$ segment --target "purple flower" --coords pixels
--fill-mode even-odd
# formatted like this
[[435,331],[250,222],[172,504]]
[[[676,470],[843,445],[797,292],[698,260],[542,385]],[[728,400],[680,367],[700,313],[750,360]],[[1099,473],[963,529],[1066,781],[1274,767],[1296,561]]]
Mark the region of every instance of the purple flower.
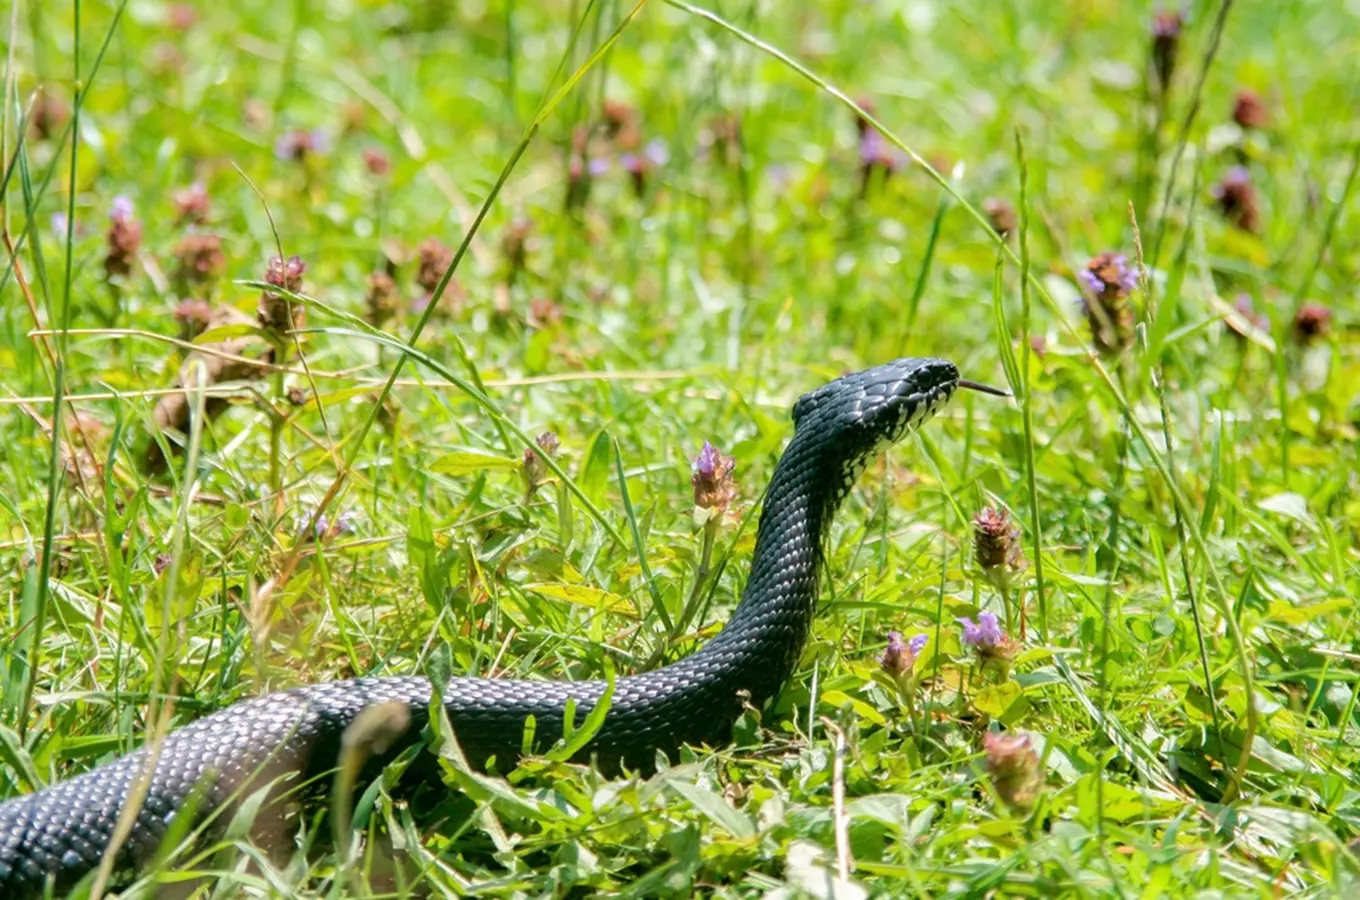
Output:
[[1124,254],[1103,253],[1094,258],[1085,270],[1079,273],[1080,280],[1088,292],[1099,297],[1107,293],[1127,294],[1133,292],[1137,286],[1138,278],[1136,270],[1130,267]]
[[590,160],[587,167],[588,174],[592,177],[601,177],[609,172],[612,164],[610,159],[606,157],[597,157]]
[[648,159],[656,166],[664,166],[670,161],[670,153],[667,144],[661,138],[655,138],[647,143],[644,149],[644,152]]
[[333,529],[332,534],[342,535],[351,534],[357,530],[358,514],[351,511],[343,511],[336,519],[332,526]]
[[1126,351],[1134,343],[1135,312],[1128,299],[1138,285],[1138,271],[1128,265],[1127,256],[1107,250],[1091,258],[1077,276],[1083,290],[1082,310],[1087,316],[1095,345],[1103,355],[1116,356]]
[[[329,520],[325,514],[317,516],[310,535],[311,539],[320,542],[334,537],[353,533],[356,529],[358,516],[355,512],[345,511],[339,514],[334,521]],[[298,515],[296,522],[296,527],[299,534],[305,535],[313,513],[305,512]]]
[[52,215],[51,220],[51,226],[53,231],[57,237],[64,240],[66,236],[69,226],[69,220],[68,215],[64,212],[57,212]]
[[910,672],[929,639],[926,634],[917,634],[909,640],[904,640],[900,632],[893,631],[888,634],[888,645],[880,659],[880,664],[886,673],[894,677]]
[[1220,183],[1212,189],[1212,193],[1215,198],[1221,200],[1227,194],[1233,190],[1239,190],[1249,187],[1251,182],[1251,173],[1245,166],[1235,165],[1228,169]]
[[125,221],[129,220],[133,217],[135,210],[133,202],[130,198],[125,195],[116,195],[111,203],[110,219],[115,222]]
[[1105,283],[1094,273],[1088,270],[1083,269],[1077,274],[1083,288],[1088,292],[1092,294],[1099,294],[1103,292],[1105,288]]
[[861,163],[865,165],[872,165],[880,162],[886,152],[886,143],[880,133],[875,129],[871,127],[865,130],[860,140],[859,151]]
[[709,442],[705,441],[701,450],[692,463],[692,485],[694,489],[695,505],[700,508],[725,510],[735,497],[736,487],[732,474],[735,467],[735,459],[722,453]]
[[976,624],[969,617],[962,617],[957,620],[963,627],[962,639],[965,644],[981,652],[995,648],[1005,640],[1005,636],[1001,629],[996,615],[988,611],[982,611],[978,615]]
[[310,155],[324,155],[329,151],[331,144],[329,133],[324,128],[316,128],[309,131],[294,130],[280,135],[275,146],[275,154],[280,160],[302,162]]
[[112,201],[110,213],[110,226],[106,236],[107,252],[105,259],[105,268],[107,276],[117,278],[126,278],[131,274],[134,261],[142,241],[142,225],[135,220],[133,202],[125,195],[118,195]]

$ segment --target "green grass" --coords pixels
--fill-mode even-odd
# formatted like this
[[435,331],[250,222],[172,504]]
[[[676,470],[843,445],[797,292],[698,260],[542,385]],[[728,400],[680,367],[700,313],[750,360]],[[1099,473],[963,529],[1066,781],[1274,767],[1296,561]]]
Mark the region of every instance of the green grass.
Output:
[[[138,746],[150,732],[268,690],[358,674],[460,673],[591,679],[682,656],[717,630],[741,593],[763,486],[786,439],[794,399],[838,374],[905,354],[949,357],[970,379],[1011,384],[1017,403],[964,394],[916,439],[871,466],[836,524],[822,611],[795,680],[729,747],[689,753],[651,780],[606,781],[590,770],[551,763],[503,780],[450,774],[446,802],[432,813],[372,791],[353,816],[366,838],[339,868],[324,824],[309,820],[298,857],[249,867],[254,850],[189,849],[174,865],[221,874],[222,896],[829,896],[842,863],[851,879],[835,896],[1338,897],[1360,890],[1357,679],[1356,339],[1357,10],[1340,2],[1193,4],[1161,120],[1146,83],[1151,3],[969,2],[672,5],[570,2],[457,4],[366,0],[208,5],[179,30],[166,3],[21,3],[7,24],[3,305],[0,309],[0,546],[8,563],[0,615],[0,797],[26,791]],[[155,408],[187,356],[174,308],[198,298],[254,316],[269,256],[303,258],[306,328],[273,347],[283,367],[187,397],[231,402],[160,475],[143,471]],[[566,212],[572,132],[601,121],[606,102],[628,104],[641,136],[669,149],[638,195],[618,161]],[[1075,273],[1105,249],[1146,263],[1126,353],[1095,355]],[[986,731],[1027,732],[1041,758],[1043,787],[1032,809],[1007,807],[980,747]],[[738,497],[706,556],[688,466],[706,438],[737,458]],[[1004,598],[975,563],[971,519],[986,504],[1011,509],[1028,558]],[[955,619],[1009,604],[1025,610],[1026,638],[1009,671],[978,669]],[[919,159],[862,191],[854,102],[865,98],[892,141]],[[128,276],[105,278],[105,236],[115,195],[131,198],[144,235]],[[208,286],[186,287],[173,248],[190,232],[220,235],[226,270]],[[1259,234],[1232,227],[1210,189],[1244,162],[1259,196]],[[457,269],[422,315],[413,248],[430,237],[456,250]],[[931,635],[909,693],[878,671],[888,631]],[[398,313],[376,330],[365,321],[367,278],[389,258],[397,261]],[[563,445],[545,485],[528,495],[518,467],[526,442],[548,429]],[[1243,136],[1228,115],[1242,85],[1265,98],[1270,125]],[[201,179],[213,204],[205,225],[177,223],[173,194]],[[1244,292],[1271,324],[1239,342],[1221,320]],[[281,136],[322,128],[328,145],[301,163],[275,156]],[[68,111],[43,138],[23,126],[41,86]],[[1017,233],[1000,243],[980,210],[990,196],[1018,207]],[[1301,341],[1293,319],[1305,301],[1331,308],[1326,334]],[[352,526],[319,542],[299,535],[321,515]],[[723,116],[740,117],[740,154],[713,137]],[[263,336],[216,330],[258,360]],[[371,175],[362,151],[385,153],[391,173]],[[511,246],[529,221],[521,268]]]

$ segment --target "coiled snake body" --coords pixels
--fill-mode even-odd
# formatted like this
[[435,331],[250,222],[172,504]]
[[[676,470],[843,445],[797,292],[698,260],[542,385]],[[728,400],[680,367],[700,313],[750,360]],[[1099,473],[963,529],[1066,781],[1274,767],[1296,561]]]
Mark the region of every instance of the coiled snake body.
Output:
[[[579,756],[609,771],[653,768],[657,751],[727,741],[745,695],[757,706],[774,695],[790,675],[805,645],[815,607],[823,541],[837,507],[874,453],[913,430],[943,405],[963,382],[953,364],[938,359],[905,359],[840,378],[801,398],[794,407],[795,434],[776,468],[765,499],[749,579],[738,607],[722,631],[699,651],[661,669],[619,679],[604,724]],[[153,857],[170,823],[196,791],[191,814],[197,820],[286,772],[319,777],[335,767],[341,734],[371,704],[396,701],[409,707],[412,721],[405,740],[416,741],[427,716],[432,686],[421,676],[352,679],[303,687],[241,702],[170,733],[163,742],[132,830],[116,851],[114,871],[132,872]],[[0,898],[40,896],[47,885],[64,892],[100,865],[124,803],[149,762],[146,748],[50,787],[0,804]],[[442,695],[449,720],[470,765],[481,768],[493,755],[504,772],[520,755],[526,717],[536,718],[536,750],[544,750],[560,737],[568,698],[585,714],[603,694],[604,683],[453,678]]]

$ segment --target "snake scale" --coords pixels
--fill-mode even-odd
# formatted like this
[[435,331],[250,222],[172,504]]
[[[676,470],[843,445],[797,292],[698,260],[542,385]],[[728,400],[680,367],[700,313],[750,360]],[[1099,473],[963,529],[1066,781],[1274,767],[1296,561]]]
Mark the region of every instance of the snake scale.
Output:
[[[799,399],[793,408],[795,433],[776,466],[762,510],[750,574],[740,603],[722,631],[692,655],[655,670],[619,679],[604,723],[577,759],[594,762],[605,773],[654,768],[657,751],[672,752],[682,745],[719,745],[728,739],[745,697],[756,707],[776,694],[792,673],[807,640],[815,608],[823,548],[835,512],[868,462],[883,448],[910,433],[945,404],[959,386],[1002,393],[962,380],[954,364],[940,359],[904,359],[839,378]],[[334,770],[343,733],[365,707],[395,701],[409,709],[411,723],[404,733],[406,745],[416,741],[427,718],[432,686],[422,677],[369,677],[306,686],[243,701],[169,733],[162,742],[131,830],[114,851],[113,871],[129,875],[152,859],[176,815],[191,815],[194,824],[276,779],[319,778]],[[14,900],[67,891],[95,871],[113,839],[115,823],[150,758],[146,747],[88,772],[0,804],[0,896]],[[503,772],[520,756],[526,717],[536,717],[536,750],[544,750],[560,738],[569,697],[583,716],[603,695],[605,683],[453,677],[442,694],[449,721],[470,765],[482,769],[493,756]],[[212,821],[229,822],[230,811]]]

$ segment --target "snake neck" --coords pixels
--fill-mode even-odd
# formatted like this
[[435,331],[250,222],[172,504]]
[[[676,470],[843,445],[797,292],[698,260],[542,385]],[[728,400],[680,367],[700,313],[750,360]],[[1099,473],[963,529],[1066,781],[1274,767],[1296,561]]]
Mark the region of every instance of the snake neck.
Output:
[[824,544],[833,518],[862,465],[836,457],[828,442],[806,433],[796,433],[778,464],[767,491],[756,540],[751,571],[739,605],[720,634],[690,659],[719,656],[740,672],[736,685],[750,694],[752,704],[758,705],[775,694],[793,672],[808,637],[816,607],[824,556]]

